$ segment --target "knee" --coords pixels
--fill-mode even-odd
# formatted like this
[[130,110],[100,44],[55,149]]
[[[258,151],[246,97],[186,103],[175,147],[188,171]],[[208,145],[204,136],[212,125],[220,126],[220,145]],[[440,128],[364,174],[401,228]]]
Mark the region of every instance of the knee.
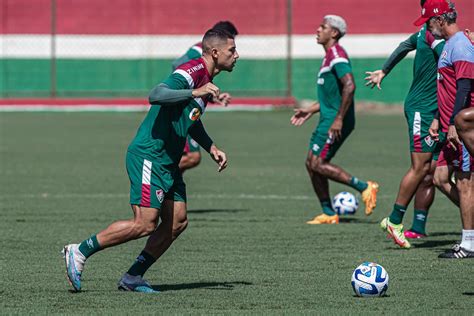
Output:
[[186,216],[185,217],[177,219],[174,223],[173,225],[172,234],[172,240],[175,240],[186,228],[188,224],[188,220]]
[[445,177],[438,173],[435,173],[433,177],[433,183],[436,187],[440,189],[444,188],[444,186],[447,182],[448,181]]
[[431,161],[427,161],[429,162],[414,164],[412,167],[412,169],[418,174],[428,175],[430,173],[431,165]]
[[154,221],[135,221],[135,222],[132,229],[133,229],[133,233],[136,237],[147,236],[154,232],[156,228],[157,223]]
[[432,174],[428,173],[423,179],[422,181],[422,185],[426,187],[430,187],[434,185],[434,176]]

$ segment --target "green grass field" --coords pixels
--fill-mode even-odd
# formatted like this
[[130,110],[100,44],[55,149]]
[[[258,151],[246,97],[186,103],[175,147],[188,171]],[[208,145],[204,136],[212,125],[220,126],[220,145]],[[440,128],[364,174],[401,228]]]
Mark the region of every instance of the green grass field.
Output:
[[[70,293],[60,252],[63,244],[80,241],[104,228],[112,221],[132,216],[128,202],[129,185],[124,165],[125,151],[144,113],[0,113],[0,204],[0,272],[0,314],[39,314],[234,314],[300,314],[304,313],[333,314],[403,313],[418,314],[471,314],[474,306],[474,264],[472,260],[439,260],[436,256],[460,239],[460,212],[438,193],[428,221],[429,238],[415,242],[412,250],[400,250],[380,231],[378,223],[391,210],[401,177],[408,167],[408,143],[403,115],[377,115],[359,114],[356,130],[333,161],[360,178],[377,180],[381,186],[378,206],[373,215],[367,219],[361,209],[354,217],[344,218],[340,225],[311,226],[304,223],[320,211],[304,167],[308,141],[317,119],[299,128],[289,126],[290,111],[246,112],[208,113],[203,118],[208,131],[229,156],[229,169],[219,175],[215,164],[204,154],[202,166],[185,174],[188,193],[189,227],[164,256],[147,272],[146,277],[162,291],[157,295],[118,292],[115,285],[122,274],[127,270],[143,246],[145,240],[135,241],[100,252],[88,261],[84,270],[83,293]],[[354,297],[350,284],[352,270],[363,261],[374,261],[384,266],[390,275],[388,297],[372,299]],[[411,206],[404,221],[410,227],[413,214]],[[333,194],[345,189],[342,185],[332,185]]]

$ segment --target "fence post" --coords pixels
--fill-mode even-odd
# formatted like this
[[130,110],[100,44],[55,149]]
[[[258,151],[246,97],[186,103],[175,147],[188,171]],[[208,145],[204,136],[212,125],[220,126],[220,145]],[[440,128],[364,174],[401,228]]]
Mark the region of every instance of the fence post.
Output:
[[292,94],[292,0],[287,0],[287,87],[286,96],[291,98]]
[[56,69],[56,0],[51,0],[51,46],[50,69],[50,97],[55,98],[57,95],[57,89],[56,84],[57,86]]

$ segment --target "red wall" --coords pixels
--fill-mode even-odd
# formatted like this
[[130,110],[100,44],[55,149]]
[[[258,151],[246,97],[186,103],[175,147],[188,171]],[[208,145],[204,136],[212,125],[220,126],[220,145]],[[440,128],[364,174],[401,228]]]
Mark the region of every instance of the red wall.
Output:
[[[241,34],[286,34],[286,0],[173,0],[57,0],[57,33],[62,34],[201,34],[218,20],[231,20],[236,24]],[[293,0],[293,32],[297,34],[313,34],[322,17],[326,14],[337,14],[346,18],[350,33],[409,33],[417,29],[411,23],[419,16],[419,0]],[[51,24],[51,0],[0,0],[0,34],[50,34]],[[474,0],[456,0],[459,13],[459,25],[474,29]]]

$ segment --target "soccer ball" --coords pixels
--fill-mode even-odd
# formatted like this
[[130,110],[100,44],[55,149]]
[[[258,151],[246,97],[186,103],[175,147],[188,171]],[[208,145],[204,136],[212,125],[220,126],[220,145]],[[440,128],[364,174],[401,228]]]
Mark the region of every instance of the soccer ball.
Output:
[[354,291],[357,296],[364,297],[373,297],[384,296],[388,288],[389,277],[385,269],[380,265],[376,263],[370,262],[364,262],[355,269],[352,275],[351,283]]
[[359,201],[357,199],[352,193],[348,192],[339,192],[333,199],[333,208],[335,212],[339,215],[354,215],[359,205]]

